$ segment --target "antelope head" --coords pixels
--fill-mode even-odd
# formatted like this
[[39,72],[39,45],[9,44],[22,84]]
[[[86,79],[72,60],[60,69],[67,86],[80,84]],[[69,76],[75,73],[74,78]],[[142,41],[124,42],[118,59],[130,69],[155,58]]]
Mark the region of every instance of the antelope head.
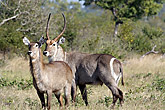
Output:
[[43,37],[40,38],[39,42],[31,43],[30,42],[25,36],[23,39],[23,42],[24,44],[29,46],[29,48],[28,55],[33,59],[39,58],[40,47],[41,47],[43,43],[42,40],[43,42]]
[[52,13],[50,13],[48,18],[46,30],[46,40],[45,38],[46,47],[44,51],[43,52],[44,55],[50,57],[57,54],[58,49],[59,45],[60,44],[64,43],[65,39],[65,38],[62,37],[61,39],[61,37],[63,34],[65,30],[66,26],[66,22],[64,14],[62,12],[62,15],[64,19],[64,27],[62,32],[56,37],[52,40],[51,41],[48,33],[49,22],[51,14]]

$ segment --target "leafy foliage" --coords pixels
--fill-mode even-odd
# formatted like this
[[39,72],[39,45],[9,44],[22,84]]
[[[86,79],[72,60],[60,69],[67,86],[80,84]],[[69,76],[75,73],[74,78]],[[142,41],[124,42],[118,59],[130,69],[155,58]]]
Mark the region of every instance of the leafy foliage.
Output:
[[159,91],[164,92],[165,92],[165,86],[164,88],[165,83],[165,79],[164,78],[160,78],[158,75],[154,81],[153,80],[152,87]]
[[94,3],[98,6],[104,9],[110,10],[111,11],[114,18],[112,19],[115,21],[114,36],[115,38],[118,34],[118,30],[119,24],[122,24],[129,19],[133,20],[135,21],[144,17],[153,16],[151,15],[156,15],[160,10],[162,6],[163,2],[163,0],[131,0],[113,0],[84,0],[85,1],[84,5],[87,6],[92,4],[93,5],[92,3]]
[[85,1],[84,5],[89,5],[93,2],[95,2],[95,4],[105,9],[111,10],[114,14],[115,11],[114,17],[115,15],[115,20],[118,21],[122,20],[123,21],[125,19],[139,19],[143,17],[144,16],[149,16],[157,14],[157,12],[161,9],[162,5],[160,4],[164,1],[162,0],[139,0],[141,1],[137,0],[115,0],[117,1],[111,0],[83,0]]
[[19,24],[16,22],[11,21],[11,22],[8,23],[2,27],[0,27],[0,34],[1,32],[0,37],[1,37],[0,42],[1,51],[12,51],[16,53],[17,53],[17,48],[18,50],[20,49],[21,51],[22,43],[22,36],[23,36],[21,32],[16,31],[15,28],[18,27]]
[[0,85],[1,89],[3,87],[13,87],[11,86],[18,87],[16,88],[20,90],[31,89],[33,87],[33,83],[31,78],[30,80],[18,79],[20,80],[16,79],[12,81],[9,80],[5,78],[1,78],[0,81]]
[[[51,18],[49,29],[49,34],[51,39],[59,35],[63,28],[63,19],[61,15],[62,11],[65,14],[67,23],[66,30],[62,37],[66,37],[66,42],[62,46],[68,51],[76,51],[92,53],[102,53],[111,54],[118,58],[122,58],[130,52],[140,53],[140,54],[151,50],[154,45],[157,45],[157,50],[162,53],[165,53],[164,32],[164,14],[159,14],[161,15],[152,17],[158,13],[162,6],[162,0],[122,0],[112,1],[114,0],[84,0],[86,6],[90,4],[91,8],[87,7],[82,7],[79,2],[69,2],[66,0],[32,0],[28,1],[16,0],[2,0],[0,10],[0,22],[18,14],[20,15],[6,22],[0,26],[0,52],[10,55],[13,53],[21,56],[25,56],[27,50],[26,49],[22,42],[22,37],[24,36],[28,37],[33,41],[37,41],[43,35],[45,35],[45,30],[48,12],[51,12],[53,16]],[[119,33],[117,37],[113,38],[114,29],[117,22],[122,25],[119,26]],[[98,8],[98,6],[101,7],[103,8]],[[95,4],[92,3],[95,2]]]

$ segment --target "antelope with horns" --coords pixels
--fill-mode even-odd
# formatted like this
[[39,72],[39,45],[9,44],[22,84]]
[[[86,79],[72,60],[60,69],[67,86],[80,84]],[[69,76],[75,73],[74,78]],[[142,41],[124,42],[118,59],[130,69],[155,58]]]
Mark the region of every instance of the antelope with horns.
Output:
[[[52,13],[50,13],[48,18],[46,30],[46,35],[47,37],[46,42],[48,42],[52,44],[54,48],[55,47],[59,48],[55,50],[59,50],[58,51],[56,55],[53,53],[50,54],[55,55],[58,60],[53,60],[52,58],[54,57],[49,57],[49,62],[54,61],[65,61],[63,60],[64,58],[63,54],[64,55],[63,51],[64,52],[62,48],[60,47],[61,46],[57,47],[58,44],[63,42],[62,39],[57,43],[58,42],[53,42],[53,39],[52,41],[50,40],[48,32],[49,22],[51,14]],[[72,101],[75,102],[76,94],[76,86],[74,78],[75,80],[75,74],[73,74],[74,80],[73,78],[71,90]],[[57,40],[61,37],[65,30],[66,26],[66,22],[64,14],[62,12],[62,15],[64,19],[64,28],[62,32],[61,33],[57,38],[54,38]],[[41,42],[45,42],[44,38],[43,40],[42,38],[43,41]],[[45,54],[45,51],[42,53]]]
[[112,107],[113,108],[117,100],[118,99],[119,99],[121,106],[124,101],[123,100],[123,93],[118,87],[118,83],[121,77],[122,77],[122,85],[124,85],[123,78],[123,71],[121,63],[113,56],[108,54],[89,54],[85,53],[73,52],[68,53],[63,51],[59,44],[60,44],[61,39],[59,40],[60,36],[61,37],[65,30],[66,25],[65,20],[65,16],[64,19],[64,28],[61,34],[57,37],[52,40],[50,40],[48,33],[48,26],[47,24],[46,34],[47,38],[46,39],[46,47],[44,52],[42,53],[49,58],[49,62],[58,60],[65,61],[71,68],[74,75],[75,81],[79,88],[81,92],[83,100],[84,100],[86,105],[88,105],[87,96],[86,84],[93,84],[91,85],[100,84],[100,85],[105,84],[111,91],[113,96],[113,100]]
[[64,106],[63,105],[62,96],[61,94],[64,88],[65,102],[66,107],[69,103],[69,98],[71,90],[71,86],[73,78],[73,74],[71,69],[68,65],[68,64],[62,61],[56,61],[49,63],[44,63],[43,60],[42,55],[43,57],[41,50],[42,42],[41,42],[43,38],[41,37],[40,41],[35,43],[30,43],[30,41],[25,37],[24,36],[23,41],[24,44],[29,46],[29,50],[28,53],[30,60],[30,69],[33,79],[33,84],[36,90],[41,102],[42,106],[42,108],[46,109],[45,102],[44,93],[48,94],[47,95],[47,104],[48,110],[50,110],[50,104],[52,97],[52,93],[54,93],[60,104],[60,107]]

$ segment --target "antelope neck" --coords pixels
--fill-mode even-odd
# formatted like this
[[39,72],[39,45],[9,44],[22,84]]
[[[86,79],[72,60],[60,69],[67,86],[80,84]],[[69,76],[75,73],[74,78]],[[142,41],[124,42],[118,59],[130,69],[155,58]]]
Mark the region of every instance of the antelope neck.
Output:
[[44,66],[42,57],[41,52],[41,48],[39,51],[39,57],[35,59],[35,60],[30,57],[30,67],[31,73],[36,82],[37,86],[39,86],[41,84],[42,80],[42,76],[43,66]]
[[48,57],[49,62],[56,61],[66,61],[66,55],[67,53],[62,50],[62,52],[61,54],[61,50],[57,49],[56,50],[55,54],[53,54],[53,56]]

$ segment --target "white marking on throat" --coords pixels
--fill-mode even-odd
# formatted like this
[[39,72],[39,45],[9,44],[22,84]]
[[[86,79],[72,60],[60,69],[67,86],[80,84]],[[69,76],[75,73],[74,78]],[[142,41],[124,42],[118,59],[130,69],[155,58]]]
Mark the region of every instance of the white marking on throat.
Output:
[[32,59],[32,62],[35,62],[36,60],[37,59]]
[[115,82],[118,78],[118,77],[115,73],[113,67],[113,63],[116,58],[112,58],[110,61],[110,65],[111,73],[113,77],[115,80]]
[[49,62],[56,61],[57,61],[56,58],[57,53],[57,49],[56,49],[53,55],[54,56],[48,57]]

